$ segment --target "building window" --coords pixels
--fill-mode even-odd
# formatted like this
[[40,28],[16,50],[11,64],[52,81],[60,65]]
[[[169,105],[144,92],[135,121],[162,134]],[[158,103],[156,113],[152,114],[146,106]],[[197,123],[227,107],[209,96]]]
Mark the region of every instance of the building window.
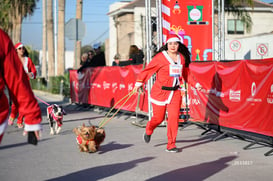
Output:
[[244,25],[242,21],[238,20],[228,20],[228,24],[227,31],[228,29],[228,34],[244,34]]

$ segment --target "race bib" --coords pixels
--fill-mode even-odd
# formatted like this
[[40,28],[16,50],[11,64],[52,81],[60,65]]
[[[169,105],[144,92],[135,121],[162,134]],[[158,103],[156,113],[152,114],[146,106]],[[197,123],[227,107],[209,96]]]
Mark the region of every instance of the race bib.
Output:
[[180,77],[182,75],[182,71],[183,65],[179,65],[175,64],[176,65],[170,64],[169,71],[170,76],[173,77]]

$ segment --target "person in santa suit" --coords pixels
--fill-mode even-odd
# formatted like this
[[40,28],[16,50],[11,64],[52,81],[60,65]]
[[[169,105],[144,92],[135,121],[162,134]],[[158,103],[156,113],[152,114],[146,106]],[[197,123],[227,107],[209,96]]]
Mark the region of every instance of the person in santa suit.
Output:
[[[20,60],[27,75],[28,75],[28,79],[35,79],[36,77],[37,72],[34,64],[30,58],[28,57],[28,53],[24,46],[21,42],[20,42],[16,44],[15,47],[16,50]],[[18,109],[15,104],[12,104],[11,108],[11,112],[8,123],[9,125],[13,125],[13,123],[18,113]],[[17,120],[17,127],[19,128],[23,128],[23,115],[19,113]]]
[[175,34],[169,34],[166,40],[166,44],[162,46],[147,66],[138,76],[135,84],[134,91],[138,91],[139,88],[154,74],[156,74],[156,78],[155,82],[152,87],[151,92],[150,98],[152,105],[153,111],[153,115],[151,119],[146,126],[146,130],[144,134],[144,142],[149,143],[153,132],[156,127],[161,124],[165,117],[166,111],[168,112],[167,129],[167,136],[168,140],[166,152],[177,152],[179,151],[176,145],[176,138],[178,129],[179,119],[180,110],[182,97],[181,98],[180,84],[182,84],[182,78],[187,82],[190,60],[190,53],[188,49],[182,42],[181,37]]
[[41,130],[41,124],[42,119],[41,115],[41,111],[37,101],[35,98],[30,85],[27,74],[26,74],[12,42],[8,36],[4,31],[0,29],[0,106],[0,144],[3,137],[5,129],[7,128],[8,123],[9,105],[8,100],[4,92],[5,85],[9,91],[10,97],[18,109],[21,115],[24,116],[25,126],[25,131],[33,133],[34,132],[37,139],[39,139],[39,130]]

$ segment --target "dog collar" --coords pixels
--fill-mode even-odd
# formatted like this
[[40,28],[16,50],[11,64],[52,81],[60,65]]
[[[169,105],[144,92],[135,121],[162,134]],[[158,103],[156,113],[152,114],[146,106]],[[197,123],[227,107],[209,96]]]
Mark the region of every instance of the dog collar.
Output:
[[[82,138],[79,134],[76,138],[76,140],[78,144],[82,144]],[[91,139],[87,140],[85,145],[89,145],[87,144],[91,141],[94,141],[94,139]]]

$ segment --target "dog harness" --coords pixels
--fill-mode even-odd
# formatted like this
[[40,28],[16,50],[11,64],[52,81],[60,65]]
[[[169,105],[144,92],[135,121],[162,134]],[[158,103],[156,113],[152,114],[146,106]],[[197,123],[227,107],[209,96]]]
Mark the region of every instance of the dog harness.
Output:
[[59,116],[56,116],[53,111],[53,109],[54,105],[51,105],[47,107],[47,112],[48,110],[49,115],[51,115],[54,121],[55,120],[60,128],[61,125],[62,127],[62,122],[61,122],[63,118],[63,115]]
[[[82,144],[82,138],[79,134],[76,138],[76,140],[78,144]],[[94,141],[94,139],[90,139],[86,141],[86,144],[87,146],[90,141]]]

